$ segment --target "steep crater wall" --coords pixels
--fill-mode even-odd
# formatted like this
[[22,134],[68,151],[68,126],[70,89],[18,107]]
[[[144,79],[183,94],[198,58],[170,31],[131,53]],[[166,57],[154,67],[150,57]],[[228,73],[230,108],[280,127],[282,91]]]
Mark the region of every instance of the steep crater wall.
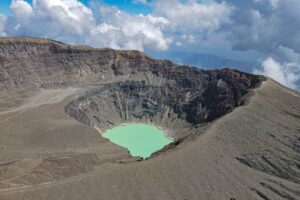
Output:
[[[154,124],[164,129],[168,136],[176,140],[183,138],[194,133],[205,124],[214,120],[232,111],[235,107],[240,106],[243,102],[243,97],[262,80],[260,77],[235,71],[229,70],[204,71],[191,68],[183,68],[179,67],[179,71],[174,70],[168,73],[151,74],[155,80],[156,75],[163,76],[167,81],[160,83],[153,84],[152,80],[128,81],[118,82],[101,86],[88,92],[84,95],[70,102],[65,108],[66,113],[83,123],[96,129],[103,133],[108,129],[124,123],[130,123],[141,122]],[[183,74],[181,70],[190,70]]]

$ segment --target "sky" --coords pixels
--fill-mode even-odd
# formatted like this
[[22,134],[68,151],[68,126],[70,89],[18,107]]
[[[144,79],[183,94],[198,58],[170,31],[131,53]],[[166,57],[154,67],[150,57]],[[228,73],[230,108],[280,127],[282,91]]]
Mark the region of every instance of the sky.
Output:
[[27,36],[48,38],[71,44],[84,44],[96,47],[108,47],[118,49],[135,49],[143,51],[156,58],[167,58],[182,64],[189,64],[207,68],[233,67],[248,72],[266,75],[293,89],[300,90],[300,0],[163,0],[47,0],[0,0],[0,37],[23,37]]

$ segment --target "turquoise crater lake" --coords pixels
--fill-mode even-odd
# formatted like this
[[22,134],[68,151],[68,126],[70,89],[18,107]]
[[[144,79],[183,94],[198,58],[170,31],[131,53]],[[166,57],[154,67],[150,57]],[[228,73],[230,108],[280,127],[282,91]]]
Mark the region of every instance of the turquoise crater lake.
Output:
[[172,140],[166,137],[163,131],[159,129],[154,126],[143,124],[130,124],[126,125],[122,125],[111,129],[102,135],[105,138],[109,139],[113,143],[123,147],[127,148],[132,156],[139,156],[144,159],[149,157],[155,152],[161,149],[172,142]]

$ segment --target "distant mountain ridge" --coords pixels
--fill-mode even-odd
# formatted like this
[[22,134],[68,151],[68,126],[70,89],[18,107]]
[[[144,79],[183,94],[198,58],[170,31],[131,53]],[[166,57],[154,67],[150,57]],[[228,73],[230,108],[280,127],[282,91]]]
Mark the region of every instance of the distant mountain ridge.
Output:
[[255,61],[246,61],[236,60],[225,58],[211,54],[199,53],[193,53],[180,51],[176,52],[174,51],[168,52],[151,52],[153,51],[149,52],[150,55],[156,58],[160,58],[169,59],[175,62],[207,69],[214,69],[228,67],[234,68],[243,71],[250,73],[252,72],[253,68],[259,66],[259,63]]

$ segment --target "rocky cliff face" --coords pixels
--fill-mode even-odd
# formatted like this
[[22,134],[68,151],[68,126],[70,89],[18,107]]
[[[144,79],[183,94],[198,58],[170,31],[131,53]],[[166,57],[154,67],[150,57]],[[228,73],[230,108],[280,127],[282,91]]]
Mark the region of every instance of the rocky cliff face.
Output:
[[[67,113],[84,123],[102,130],[122,122],[135,121],[149,121],[153,123],[166,124],[168,120],[173,127],[178,125],[173,123],[174,119],[180,120],[182,124],[196,126],[213,120],[231,111],[242,103],[242,98],[253,88],[262,81],[262,77],[249,74],[229,69],[217,70],[205,70],[184,66],[180,66],[165,60],[155,60],[138,51],[120,51],[109,49],[96,49],[84,46],[72,46],[53,41],[42,39],[24,39],[2,38],[0,42],[0,90],[2,95],[15,90],[19,90],[44,87],[44,88],[68,86],[81,87],[91,84],[95,86],[83,96],[69,103],[65,109]],[[177,137],[175,133],[172,137]]]

